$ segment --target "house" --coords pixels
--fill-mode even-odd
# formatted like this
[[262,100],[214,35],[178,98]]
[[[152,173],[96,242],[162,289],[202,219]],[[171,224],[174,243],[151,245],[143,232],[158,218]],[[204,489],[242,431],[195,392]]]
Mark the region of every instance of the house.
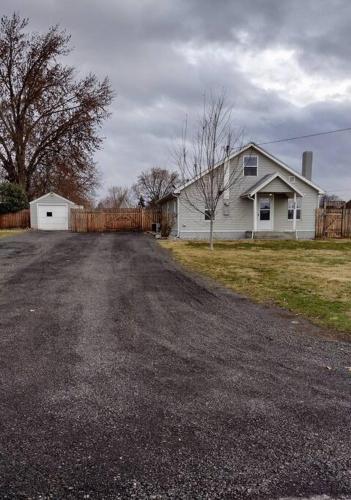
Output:
[[[320,196],[325,192],[312,181],[312,152],[303,152],[302,173],[297,172],[256,144],[250,143],[218,164],[217,169],[238,169],[237,181],[225,190],[219,201],[215,214],[214,235],[215,239],[228,239],[286,237],[304,239],[312,239],[315,235],[315,210],[318,206]],[[183,239],[207,239],[209,235],[209,218],[206,213],[206,207],[201,206],[202,214],[190,203],[194,195],[199,178],[187,182],[159,201],[163,215],[167,215],[173,219],[172,234]]]
[[30,202],[30,212],[31,228],[41,230],[68,230],[70,227],[70,212],[71,208],[81,208],[73,202],[53,192],[50,192]]

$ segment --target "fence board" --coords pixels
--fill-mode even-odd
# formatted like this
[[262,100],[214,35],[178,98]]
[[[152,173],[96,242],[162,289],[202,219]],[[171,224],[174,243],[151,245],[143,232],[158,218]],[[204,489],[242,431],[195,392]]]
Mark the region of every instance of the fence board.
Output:
[[153,223],[160,223],[161,215],[161,211],[153,209],[126,208],[117,210],[110,209],[108,210],[93,210],[71,209],[71,230],[75,232],[106,232],[129,231],[151,231]]
[[30,226],[30,213],[29,209],[27,209],[12,213],[0,214],[0,229],[6,229],[27,228]]
[[351,238],[351,209],[339,208],[330,208],[320,208],[316,210],[316,238]]

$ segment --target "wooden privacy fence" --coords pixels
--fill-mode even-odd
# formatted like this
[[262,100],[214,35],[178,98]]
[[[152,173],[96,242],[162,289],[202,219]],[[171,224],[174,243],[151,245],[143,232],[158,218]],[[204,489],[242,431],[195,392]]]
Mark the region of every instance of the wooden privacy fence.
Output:
[[320,208],[316,210],[316,238],[351,238],[351,209],[339,208]]
[[160,223],[161,217],[161,211],[153,209],[124,208],[116,210],[93,210],[71,209],[71,230],[75,232],[105,232],[128,231],[151,231],[154,224]]
[[22,228],[26,228],[30,226],[30,213],[29,209],[25,209],[20,211],[12,213],[0,214],[0,229],[9,229]]

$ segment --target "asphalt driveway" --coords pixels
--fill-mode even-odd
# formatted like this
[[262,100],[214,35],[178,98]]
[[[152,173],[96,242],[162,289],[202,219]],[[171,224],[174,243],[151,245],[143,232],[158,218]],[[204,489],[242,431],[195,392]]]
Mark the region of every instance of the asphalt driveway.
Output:
[[139,234],[76,234],[68,233],[28,233],[0,240],[0,498],[88,498],[92,499],[139,498],[258,498],[308,497],[319,494],[351,498],[351,372],[351,345],[322,338],[317,328],[285,312],[256,305],[230,292],[208,284],[180,270],[154,240]]

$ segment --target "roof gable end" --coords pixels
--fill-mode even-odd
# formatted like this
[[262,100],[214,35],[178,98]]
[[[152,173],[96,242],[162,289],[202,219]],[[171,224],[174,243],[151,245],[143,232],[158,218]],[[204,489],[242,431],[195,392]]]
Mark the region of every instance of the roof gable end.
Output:
[[241,197],[251,197],[253,196],[264,188],[269,186],[273,180],[278,179],[284,184],[289,187],[292,192],[296,192],[299,196],[303,197],[303,193],[300,191],[292,184],[279,173],[277,172],[275,173],[266,175],[258,181],[241,195]]
[[278,165],[284,169],[293,176],[298,178],[319,192],[319,194],[323,194],[324,190],[317,185],[311,181],[307,179],[301,174],[294,169],[290,167],[280,160],[255,143],[251,143],[248,145],[238,153],[233,154],[229,159],[233,158],[246,151],[247,149],[252,148],[269,159],[273,162]]
[[[307,179],[296,171],[269,153],[264,149],[255,143],[251,142],[236,152],[234,152],[230,155],[228,159],[231,160],[244,153],[249,149],[253,148],[258,152],[282,168],[290,174],[298,178],[305,183],[311,187],[318,191],[319,194],[324,194],[325,191],[311,181]],[[174,191],[175,194],[178,194],[187,187],[195,182],[201,177],[207,174],[209,170],[205,171],[199,176],[185,183]],[[214,168],[218,168],[219,166],[223,165],[225,160],[223,159],[214,166]]]
[[30,204],[37,203],[35,202],[41,201],[51,196],[54,196],[61,199],[66,202],[71,203],[69,204],[75,205],[75,203],[68,199],[54,192],[50,192],[43,195],[42,196],[31,201]]

